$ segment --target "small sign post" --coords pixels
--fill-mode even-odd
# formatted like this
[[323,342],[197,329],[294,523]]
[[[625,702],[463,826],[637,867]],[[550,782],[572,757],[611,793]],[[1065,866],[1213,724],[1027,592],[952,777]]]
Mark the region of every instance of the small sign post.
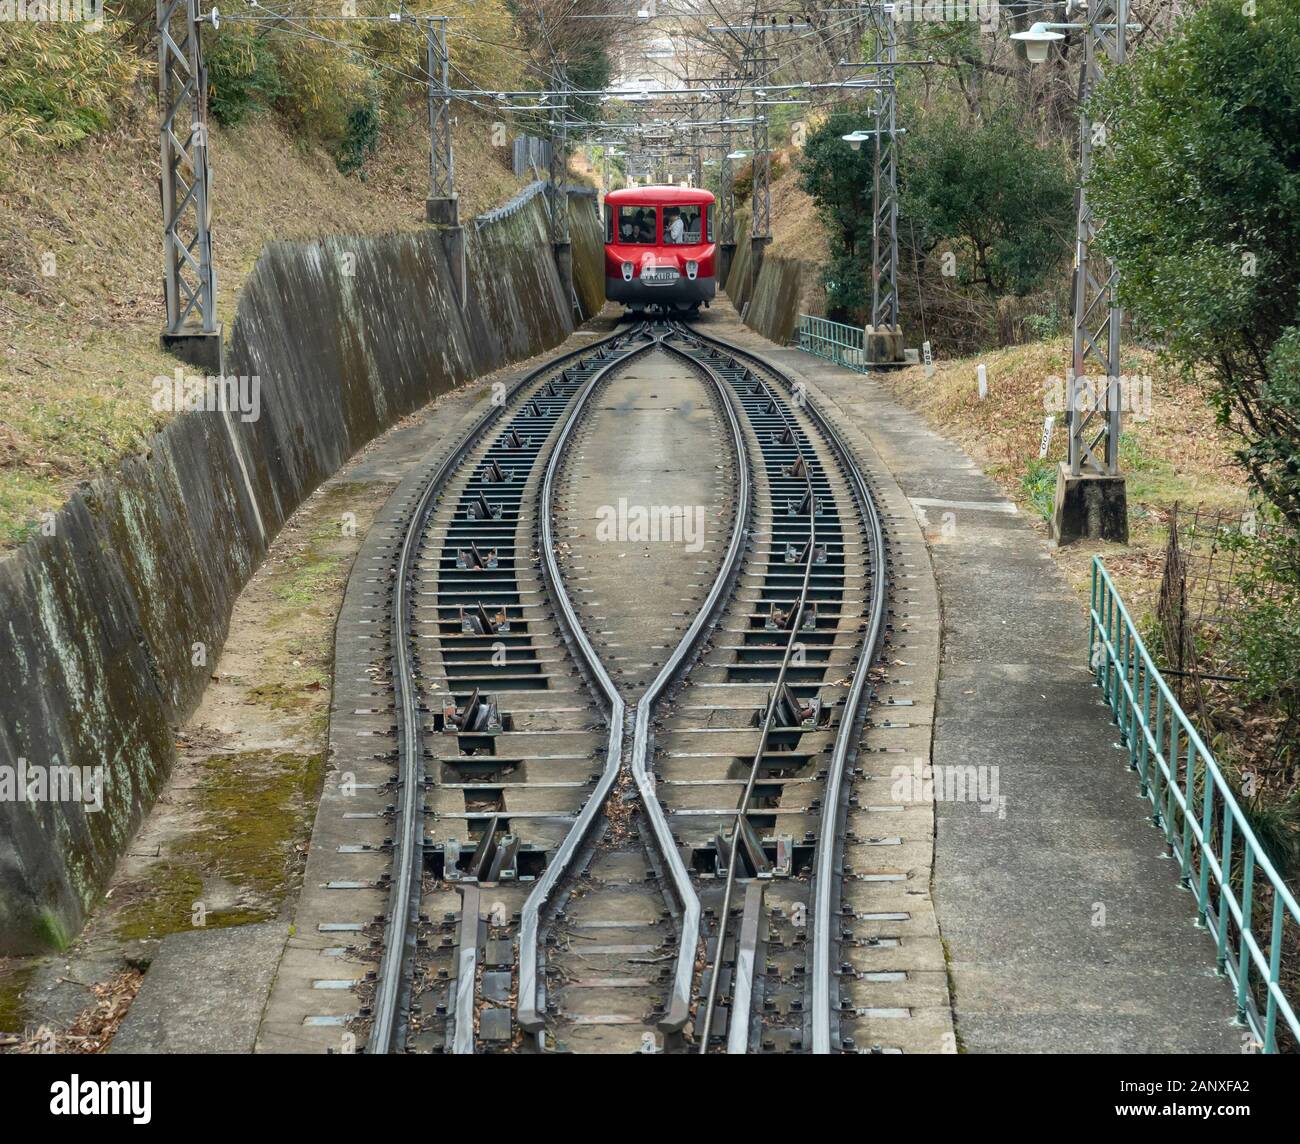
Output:
[[1045,459],[1048,453],[1055,421],[1055,414],[1048,414],[1045,418],[1040,445],[1039,456],[1040,459]]

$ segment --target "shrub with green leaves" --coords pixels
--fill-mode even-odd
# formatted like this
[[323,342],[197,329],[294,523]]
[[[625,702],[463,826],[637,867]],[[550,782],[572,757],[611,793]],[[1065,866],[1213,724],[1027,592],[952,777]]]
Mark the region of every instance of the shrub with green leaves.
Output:
[[1102,225],[1100,242],[1119,264],[1121,301],[1187,372],[1205,379],[1220,422],[1238,432],[1243,442],[1238,454],[1254,485],[1295,525],[1300,526],[1300,130],[1300,5],[1293,0],[1258,0],[1248,7],[1235,0],[1210,0],[1186,19],[1171,38],[1137,52],[1129,65],[1113,72],[1096,96],[1094,114],[1112,123],[1105,146],[1098,148],[1089,192]]
[[105,128],[128,108],[138,79],[147,71],[146,61],[118,40],[123,30],[120,21],[106,20],[101,30],[70,23],[0,23],[0,148],[69,146]]
[[266,37],[251,32],[236,31],[216,36],[206,54],[209,77],[208,105],[211,116],[223,125],[233,126],[243,121],[253,109],[271,107],[285,92],[276,55]]
[[1241,571],[1236,580],[1243,604],[1229,615],[1224,646],[1233,663],[1233,673],[1244,678],[1239,686],[1240,698],[1247,703],[1273,703],[1294,720],[1300,720],[1300,535],[1283,525],[1277,512],[1265,512],[1263,524],[1256,536],[1241,535],[1228,538],[1225,543],[1239,550]]
[[336,163],[342,173],[349,174],[360,170],[369,156],[377,149],[381,120],[379,93],[375,87],[366,92],[349,113],[345,134],[336,151]]
[[871,243],[874,202],[874,150],[869,142],[854,152],[841,136],[871,124],[869,106],[861,103],[835,111],[807,135],[800,170],[800,188],[813,197],[826,227],[831,260],[823,276],[832,315],[845,312],[861,313],[867,305],[871,265]]
[[915,228],[923,253],[948,244],[956,254],[956,279],[963,284],[982,287],[993,299],[1007,295],[1023,296],[1040,288],[1062,266],[1073,230],[1073,172],[1062,147],[1040,148],[1031,133],[1004,113],[978,123],[966,123],[958,113],[942,112],[917,118],[909,128],[904,147],[903,210]]
[[1053,514],[1055,502],[1058,466],[1053,462],[1035,457],[1028,462],[1025,473],[1021,476],[1021,486],[1032,506],[1045,521],[1049,521]]

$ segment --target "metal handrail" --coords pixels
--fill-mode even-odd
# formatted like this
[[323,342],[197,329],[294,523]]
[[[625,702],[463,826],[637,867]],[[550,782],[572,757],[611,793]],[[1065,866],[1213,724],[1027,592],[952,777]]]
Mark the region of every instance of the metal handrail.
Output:
[[[504,204],[476,216],[474,222],[476,229],[480,229],[485,225],[505,220],[517,213],[549,187],[549,180],[534,180],[525,186]],[[565,187],[566,194],[570,196],[596,196],[597,188],[572,184]]]
[[[1092,560],[1090,619],[1091,668],[1116,721],[1133,770],[1139,774],[1141,793],[1152,805],[1154,824],[1162,828],[1172,856],[1178,860],[1181,884],[1190,890],[1196,877],[1197,925],[1211,929],[1216,937],[1216,966],[1234,985],[1238,1021],[1249,1027],[1264,1053],[1277,1053],[1277,1021],[1281,1015],[1294,1036],[1300,1041],[1300,1021],[1280,979],[1282,943],[1288,915],[1295,932],[1300,932],[1300,906],[1260,843],[1220,767],[1154,663],[1100,555]],[[1257,888],[1273,896],[1267,956],[1254,931],[1258,870],[1268,884]],[[1240,838],[1242,857],[1240,872],[1234,866],[1234,844]]]
[[868,372],[864,341],[865,333],[862,328],[835,322],[825,318],[801,313],[798,322],[798,348],[804,351],[849,369],[861,372]]

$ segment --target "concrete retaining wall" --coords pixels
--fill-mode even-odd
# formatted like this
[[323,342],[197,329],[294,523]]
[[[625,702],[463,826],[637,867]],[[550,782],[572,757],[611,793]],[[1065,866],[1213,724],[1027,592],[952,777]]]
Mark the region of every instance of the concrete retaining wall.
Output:
[[797,331],[799,312],[824,315],[825,299],[821,278],[823,268],[820,264],[773,252],[771,248],[766,251],[757,283],[751,290],[752,251],[749,236],[749,218],[738,213],[735,232],[740,236],[725,287],[727,294],[747,325],[770,340],[780,344],[787,344]]
[[[52,536],[35,536],[0,566],[0,775],[17,777],[20,758],[31,767],[104,767],[103,809],[93,813],[81,801],[16,801],[0,777],[0,954],[62,946],[74,935],[170,769],[173,729],[195,708],[219,655],[234,600],[266,553],[269,541],[308,494],[378,432],[450,387],[560,343],[574,327],[572,299],[563,296],[551,255],[545,206],[540,199],[506,220],[467,234],[468,305],[462,313],[453,299],[448,267],[437,232],[269,245],[242,292],[227,354],[226,373],[260,377],[260,417],[251,423],[220,413],[183,413],[154,438],[146,455],[125,460],[116,472],[83,485],[56,517]],[[572,217],[576,294],[588,315],[603,302],[600,229],[586,199],[574,198]]]

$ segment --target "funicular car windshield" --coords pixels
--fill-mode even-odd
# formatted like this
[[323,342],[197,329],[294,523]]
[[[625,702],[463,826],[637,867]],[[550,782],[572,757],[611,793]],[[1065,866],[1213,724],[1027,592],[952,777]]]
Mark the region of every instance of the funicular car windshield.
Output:
[[658,237],[658,211],[656,207],[637,205],[623,205],[618,208],[617,219],[617,241],[627,244],[656,244]]

